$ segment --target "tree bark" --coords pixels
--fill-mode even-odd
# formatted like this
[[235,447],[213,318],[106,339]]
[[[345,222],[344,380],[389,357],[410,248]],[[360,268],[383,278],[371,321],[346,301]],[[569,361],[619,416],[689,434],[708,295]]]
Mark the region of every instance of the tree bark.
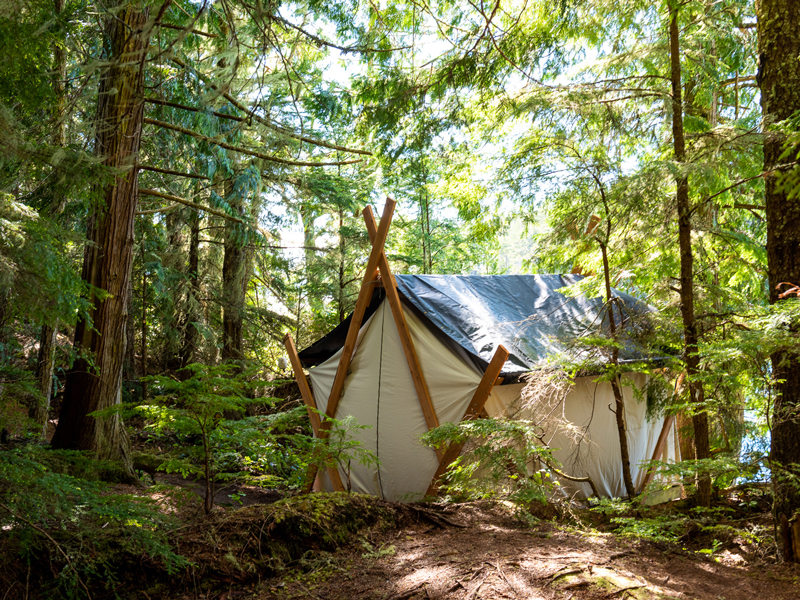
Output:
[[[627,496],[631,499],[635,494],[635,488],[632,481],[627,433],[627,426],[625,416],[624,398],[620,384],[618,372],[619,366],[619,349],[616,345],[612,350],[611,361],[611,367],[614,371],[613,377],[610,381],[615,400],[615,415],[620,447],[623,478]],[[619,336],[614,311],[614,300],[610,280],[610,270],[606,242],[600,242],[603,263],[606,294],[606,302],[610,334],[615,343],[619,343]],[[606,219],[610,230],[610,223],[608,211],[606,209]],[[610,231],[606,234],[608,239]]]
[[100,80],[96,125],[95,152],[107,167],[117,169],[117,174],[112,182],[96,189],[98,200],[90,215],[82,278],[95,289],[104,290],[108,295],[99,297],[93,292],[91,298],[90,321],[79,319],[75,333],[75,346],[80,354],[67,376],[62,410],[52,445],[57,448],[90,450],[99,458],[121,461],[132,476],[128,438],[118,415],[96,418],[88,414],[120,403],[122,368],[125,350],[127,311],[127,291],[130,284],[138,170],[134,168],[140,145],[143,115],[142,70],[148,41],[142,31],[148,16],[148,7],[136,4],[123,5],[105,23],[109,65]]
[[[710,457],[710,446],[707,414],[704,408],[704,392],[702,382],[696,378],[699,372],[698,333],[694,312],[692,230],[688,175],[680,174],[676,179],[676,196],[678,219],[680,258],[680,283],[681,309],[684,332],[684,356],[691,402],[697,406],[692,417],[695,455],[697,459],[705,459]],[[686,163],[685,140],[683,122],[682,79],[680,57],[680,43],[678,23],[678,4],[670,0],[670,21],[669,25],[672,93],[672,126],[675,158],[680,167]],[[710,474],[699,471],[697,478],[697,488],[695,494],[695,502],[700,506],[710,506],[711,494]]]
[[[767,251],[770,303],[779,302],[777,285],[783,282],[800,283],[800,198],[790,198],[783,187],[774,168],[782,162],[781,155],[786,144],[783,135],[772,128],[773,124],[784,120],[800,109],[800,4],[795,0],[761,0],[757,3],[759,64],[757,79],[760,89],[765,134],[764,151],[764,171],[770,173],[765,178],[765,203],[767,222]],[[775,352],[771,357],[775,396],[773,408],[770,456],[774,497],[773,510],[779,533],[779,544],[784,560],[800,562],[800,528],[792,525],[800,509],[800,484],[789,477],[790,470],[796,472],[800,461],[800,352]],[[800,331],[795,323],[792,330]]]
[[[183,286],[171,286],[168,291],[172,307],[169,327],[167,331],[163,356],[163,362],[167,370],[173,371],[181,367],[181,351],[182,331],[186,322],[186,307],[182,306]],[[170,270],[173,280],[183,280],[186,270],[185,237],[183,233],[184,217],[183,213],[187,209],[170,211],[167,215],[168,249],[163,259],[163,267]]]
[[50,404],[52,393],[57,329],[46,324],[41,327],[39,352],[37,359],[36,376],[38,380],[40,396],[31,408],[29,415],[41,429],[41,438],[45,439],[47,435]]
[[[243,325],[245,298],[245,294],[248,282],[246,275],[246,249],[243,240],[245,234],[241,225],[226,220],[225,231],[223,269],[223,341],[222,358],[223,362],[240,361],[244,358],[243,343]],[[237,216],[244,216],[244,199],[234,194],[232,181],[226,179],[225,186],[226,197]]]
[[[189,261],[188,267],[189,289],[187,290],[186,307],[184,314],[184,321],[182,325],[182,342],[180,351],[181,369],[196,361],[199,347],[200,332],[195,324],[200,320],[200,313],[199,309],[200,297],[199,261],[199,245],[201,220],[198,212],[192,210],[190,222]],[[189,378],[190,374],[183,372],[181,379]]]

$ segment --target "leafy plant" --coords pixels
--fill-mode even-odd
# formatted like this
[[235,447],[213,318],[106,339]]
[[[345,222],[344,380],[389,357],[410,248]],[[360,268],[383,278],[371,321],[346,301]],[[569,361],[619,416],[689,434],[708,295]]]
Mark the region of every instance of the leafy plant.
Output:
[[148,378],[159,391],[150,404],[137,408],[150,422],[148,426],[160,432],[170,431],[177,435],[181,441],[177,446],[184,450],[167,458],[159,468],[167,472],[179,472],[183,477],[194,476],[204,477],[205,493],[204,509],[207,515],[212,511],[216,483],[221,473],[241,470],[242,465],[230,465],[230,448],[245,444],[257,435],[253,427],[239,426],[239,422],[228,418],[242,415],[248,405],[258,402],[269,402],[269,399],[252,399],[245,395],[250,384],[239,366],[231,364],[212,366],[200,364],[190,364],[185,369],[191,376],[182,381],[165,376]]
[[452,496],[472,498],[504,497],[517,503],[545,502],[558,484],[549,475],[557,467],[551,451],[539,443],[534,426],[523,420],[480,419],[458,423],[445,423],[422,436],[422,442],[431,447],[444,449],[451,444],[465,444],[465,449],[444,475],[442,489]]
[[353,460],[365,466],[377,468],[380,462],[377,456],[359,441],[352,439],[352,432],[369,428],[369,426],[360,425],[353,416],[349,415],[343,419],[327,418],[331,423],[330,433],[327,439],[314,439],[311,457],[311,462],[319,468],[332,467],[341,469],[345,474],[347,491],[351,491],[351,464]]

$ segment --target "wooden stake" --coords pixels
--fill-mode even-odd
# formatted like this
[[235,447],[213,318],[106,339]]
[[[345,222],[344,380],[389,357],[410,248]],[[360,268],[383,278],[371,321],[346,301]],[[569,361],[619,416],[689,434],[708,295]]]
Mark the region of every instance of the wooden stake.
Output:
[[[467,408],[461,421],[468,421],[479,417],[495,383],[509,355],[510,354],[501,344],[497,349],[478,386],[470,403]],[[427,491],[425,496],[434,496],[438,494],[438,484],[441,477],[460,454],[463,448],[464,443],[453,443],[447,448]]]
[[[320,438],[321,422],[310,386],[305,375],[294,343],[291,334],[287,334],[283,339],[295,376],[301,395],[306,406],[314,435],[318,438]],[[330,466],[327,470],[331,481],[335,491],[343,491],[343,485],[336,466]],[[308,474],[309,488],[312,486],[317,474],[317,469],[315,465],[310,470]]]
[[[405,317],[397,289],[396,281],[387,261],[385,252],[381,251],[378,265],[399,336],[419,402],[422,409],[428,430],[438,427],[439,423],[419,362]],[[370,239],[373,243],[377,235],[377,228],[371,207],[364,208],[363,214]],[[442,449],[436,449],[437,458],[441,461],[443,457]]]

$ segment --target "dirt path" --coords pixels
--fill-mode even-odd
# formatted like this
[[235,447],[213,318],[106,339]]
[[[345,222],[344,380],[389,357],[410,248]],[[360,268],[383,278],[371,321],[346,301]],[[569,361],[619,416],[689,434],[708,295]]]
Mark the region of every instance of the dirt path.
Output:
[[250,593],[230,592],[220,598],[314,598],[321,600],[378,598],[385,600],[438,599],[470,600],[494,598],[564,600],[615,598],[662,598],[716,600],[800,600],[800,567],[749,563],[743,556],[726,551],[714,557],[648,543],[621,540],[610,534],[584,533],[557,528],[545,522],[533,528],[523,528],[509,515],[488,506],[472,505],[460,508],[447,519],[466,527],[421,525],[362,540],[360,549],[345,549],[309,560],[310,572],[294,581],[269,580]]

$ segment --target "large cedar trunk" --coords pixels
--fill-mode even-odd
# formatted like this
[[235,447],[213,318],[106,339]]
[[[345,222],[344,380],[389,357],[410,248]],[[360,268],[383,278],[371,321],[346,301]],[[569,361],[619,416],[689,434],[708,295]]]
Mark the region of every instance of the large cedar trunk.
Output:
[[[800,285],[800,198],[790,199],[780,187],[774,168],[780,164],[785,140],[778,132],[768,130],[773,124],[789,117],[800,108],[800,4],[795,0],[761,0],[758,4],[758,40],[760,63],[757,79],[761,90],[761,102],[765,124],[764,171],[772,174],[765,177],[766,195],[768,276],[771,303],[779,302],[777,286],[784,281]],[[779,351],[771,356],[775,386],[775,401],[772,414],[771,459],[774,500],[773,510],[779,529],[779,543],[785,560],[800,562],[800,481],[789,478],[787,469],[793,469],[796,475],[800,458],[800,353]]]
[[[684,357],[691,402],[701,407],[704,402],[704,392],[702,384],[697,378],[699,371],[698,340],[698,331],[694,312],[692,230],[688,176],[681,175],[676,178],[676,198],[678,217],[680,260],[680,283],[681,309],[684,332]],[[686,162],[686,156],[683,120],[682,84],[678,19],[678,7],[670,7],[670,43],[672,106],[673,110],[672,124],[675,158],[680,165]],[[697,459],[706,459],[710,457],[710,450],[707,414],[703,408],[699,408],[692,418],[694,441],[694,454]],[[709,475],[702,472],[698,474],[695,500],[699,506],[709,506],[711,497],[711,483]]]
[[90,285],[107,293],[105,298],[91,297],[91,322],[79,319],[75,334],[75,346],[80,354],[67,376],[63,404],[53,443],[56,448],[91,450],[97,457],[121,461],[132,474],[128,441],[119,416],[91,417],[89,413],[110,407],[120,402],[122,369],[126,341],[127,293],[130,280],[138,177],[135,165],[140,145],[143,112],[142,67],[147,41],[142,31],[148,16],[147,7],[127,5],[108,18],[105,31],[109,52],[109,65],[100,82],[96,126],[96,155],[103,158],[103,165],[119,170],[113,182],[97,190],[98,201],[90,217],[82,277]]

